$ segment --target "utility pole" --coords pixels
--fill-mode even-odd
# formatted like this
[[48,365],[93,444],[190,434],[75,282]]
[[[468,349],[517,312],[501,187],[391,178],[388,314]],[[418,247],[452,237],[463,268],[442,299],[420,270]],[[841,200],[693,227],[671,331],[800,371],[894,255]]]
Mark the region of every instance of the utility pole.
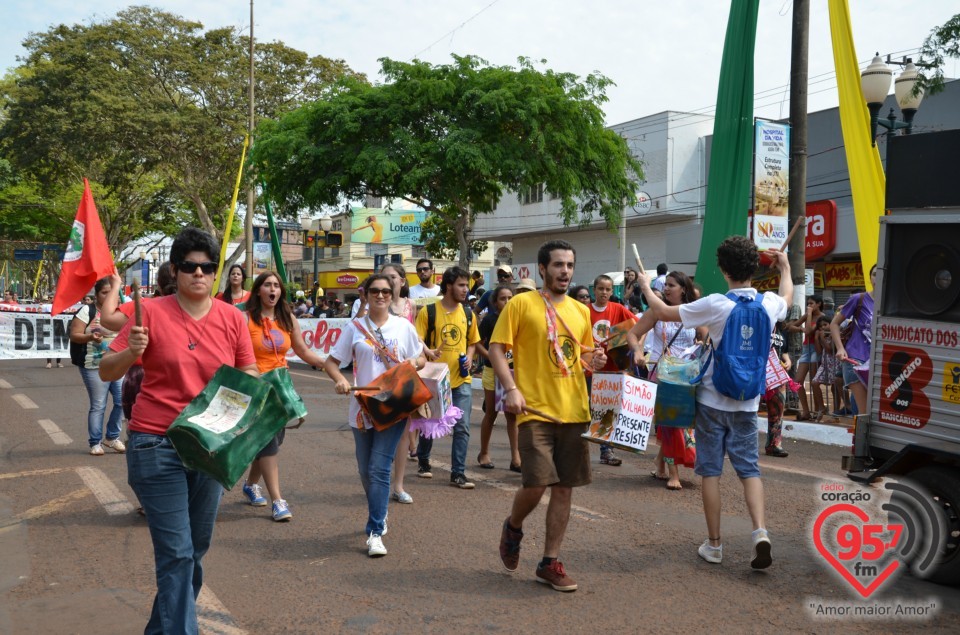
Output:
[[[806,213],[807,110],[808,78],[809,4],[809,0],[793,0],[790,97],[790,153],[788,209],[789,227],[793,227],[798,219],[805,219]],[[788,246],[791,275],[795,290],[793,302],[789,315],[795,317],[801,316],[805,302],[804,278],[806,265],[805,256],[806,230],[796,232]]]
[[[253,277],[253,221],[255,205],[255,191],[254,186],[252,182],[247,191],[247,203],[244,227],[245,243],[245,267],[248,279]],[[249,62],[248,119],[248,133],[250,137],[250,144],[252,145],[255,122],[254,89],[254,0],[250,0]]]

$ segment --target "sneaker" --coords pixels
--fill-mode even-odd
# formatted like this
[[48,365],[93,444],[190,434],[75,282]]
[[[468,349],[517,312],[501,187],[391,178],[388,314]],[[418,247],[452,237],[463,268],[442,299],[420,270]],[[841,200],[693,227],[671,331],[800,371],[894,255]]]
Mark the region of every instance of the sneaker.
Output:
[[578,587],[577,583],[566,574],[562,564],[559,560],[555,560],[549,565],[545,567],[538,566],[536,573],[536,578],[537,582],[550,585],[554,590],[566,592],[576,591]]
[[288,521],[292,519],[292,514],[290,511],[286,501],[282,499],[278,499],[273,502],[272,509],[272,519],[277,522]]
[[768,567],[772,564],[772,557],[771,553],[772,549],[768,534],[765,529],[758,529],[752,533],[753,544],[751,566],[754,569],[764,569]]
[[122,441],[118,438],[112,440],[108,439],[101,445],[112,449],[118,453],[125,453],[126,448]]
[[57,368],[64,368],[63,364],[58,362],[57,364]]
[[427,479],[432,478],[432,471],[431,467],[429,463],[420,463],[418,470],[418,477]]
[[710,563],[719,564],[722,562],[722,545],[718,547],[711,546],[708,538],[699,548],[698,553],[701,558]]
[[370,534],[366,542],[368,549],[368,557],[381,557],[387,555],[387,550],[383,543],[381,535],[377,534]]
[[89,454],[96,456],[100,456],[104,455],[104,451],[102,445],[99,443],[90,447]]
[[788,452],[779,447],[774,447],[765,449],[765,455],[781,458],[785,458],[789,456]]
[[616,457],[612,454],[602,455],[599,463],[612,466],[619,466],[622,464],[622,460]]
[[475,487],[474,483],[467,480],[464,474],[455,473],[451,475],[450,481],[450,485],[457,487],[461,489],[472,489]]
[[413,452],[408,452],[408,460],[411,461],[416,461],[418,460],[418,456],[416,451],[411,451]]
[[52,363],[48,362],[46,364],[46,369],[51,369],[52,367]]
[[392,494],[392,499],[398,503],[407,504],[413,504],[413,498],[407,492],[403,491],[394,491]]
[[508,572],[515,572],[519,564],[520,546],[523,536],[522,531],[512,529],[509,525],[509,517],[503,522],[499,548],[500,557],[503,565]]
[[262,496],[260,485],[256,484],[251,486],[245,483],[242,487],[243,494],[247,496],[250,505],[259,507],[266,506],[267,502],[266,498]]

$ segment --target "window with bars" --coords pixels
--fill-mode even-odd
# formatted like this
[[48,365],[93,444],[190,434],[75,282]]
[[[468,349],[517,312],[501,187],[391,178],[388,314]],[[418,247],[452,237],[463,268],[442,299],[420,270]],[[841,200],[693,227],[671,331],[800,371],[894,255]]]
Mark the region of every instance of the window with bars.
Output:
[[521,193],[522,204],[526,205],[543,202],[544,186],[540,184],[534,187],[527,188]]

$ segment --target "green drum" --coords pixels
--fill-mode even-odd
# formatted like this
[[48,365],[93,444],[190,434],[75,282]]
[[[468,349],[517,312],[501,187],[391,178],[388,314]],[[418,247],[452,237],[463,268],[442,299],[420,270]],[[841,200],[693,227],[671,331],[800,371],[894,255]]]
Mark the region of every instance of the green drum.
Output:
[[207,473],[228,489],[235,485],[255,457],[284,426],[289,419],[288,411],[272,384],[225,365],[220,367],[203,391],[188,404],[168,429],[167,434],[185,467]]
[[288,369],[284,367],[275,369],[261,375],[261,379],[269,383],[274,387],[281,402],[287,413],[287,421],[298,419],[305,418],[307,414],[307,410],[303,401],[295,389]]

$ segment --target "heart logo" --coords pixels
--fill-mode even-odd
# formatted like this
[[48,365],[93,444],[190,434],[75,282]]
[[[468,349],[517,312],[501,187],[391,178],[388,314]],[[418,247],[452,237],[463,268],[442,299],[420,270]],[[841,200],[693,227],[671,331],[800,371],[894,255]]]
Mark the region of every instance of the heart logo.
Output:
[[[886,525],[887,529],[893,531],[893,538],[886,543],[880,536],[884,526],[870,523],[870,518],[865,511],[851,504],[835,504],[823,510],[816,519],[813,530],[814,543],[821,556],[865,599],[874,593],[902,564],[898,558],[892,558],[884,567],[879,563],[887,551],[895,549],[902,534],[902,525]],[[849,513],[859,519],[860,523],[848,523],[841,526],[833,537],[830,546],[824,542],[823,529],[825,523],[832,517]]]
[[754,333],[754,328],[748,325],[741,325],[741,336],[743,340],[749,340]]

